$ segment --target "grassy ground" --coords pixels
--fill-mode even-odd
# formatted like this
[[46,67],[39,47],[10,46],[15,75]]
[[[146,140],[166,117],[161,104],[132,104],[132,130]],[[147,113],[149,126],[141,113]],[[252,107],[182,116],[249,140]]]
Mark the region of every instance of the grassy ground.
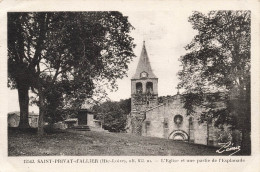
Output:
[[136,136],[123,133],[106,133],[90,131],[79,131],[67,130],[64,132],[49,133],[41,137],[38,137],[35,131],[22,132],[17,130],[9,130],[8,135],[8,152],[9,156],[32,156],[65,155],[71,155],[78,156],[83,155],[87,156],[94,155],[108,155],[112,156],[122,155],[129,156],[133,155],[137,156],[156,155],[224,155],[216,153],[216,148],[213,148],[202,145],[198,145],[164,139],[157,138]]

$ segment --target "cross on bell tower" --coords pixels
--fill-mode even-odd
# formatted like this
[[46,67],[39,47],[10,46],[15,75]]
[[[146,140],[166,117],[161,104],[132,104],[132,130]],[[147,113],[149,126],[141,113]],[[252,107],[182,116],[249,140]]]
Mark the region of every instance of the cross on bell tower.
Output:
[[180,86],[179,85],[176,87],[177,91],[177,95],[179,95],[180,94],[179,89],[180,91]]

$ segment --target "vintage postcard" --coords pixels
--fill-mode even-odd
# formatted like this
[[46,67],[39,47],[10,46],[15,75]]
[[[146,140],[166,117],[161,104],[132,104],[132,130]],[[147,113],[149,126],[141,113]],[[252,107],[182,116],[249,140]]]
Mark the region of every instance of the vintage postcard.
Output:
[[259,19],[260,13],[259,2],[253,1],[155,1],[100,1],[33,1],[14,0],[1,2],[1,66],[1,150],[1,171],[123,171],[232,171],[259,171],[259,121],[259,83]]

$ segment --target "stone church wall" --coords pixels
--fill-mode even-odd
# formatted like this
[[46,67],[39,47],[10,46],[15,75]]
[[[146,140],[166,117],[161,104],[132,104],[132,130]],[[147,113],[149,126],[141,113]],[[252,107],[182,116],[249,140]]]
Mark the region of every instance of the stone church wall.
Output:
[[[232,140],[232,144],[233,143],[237,145],[240,145],[241,139],[241,133],[237,130],[232,131],[229,125],[224,125],[219,128],[214,126],[214,122],[207,124],[206,122],[202,123],[199,122],[199,116],[205,109],[199,107],[195,109],[196,114],[194,114],[192,122],[188,121],[190,117],[186,116],[186,111],[183,107],[183,103],[181,101],[180,97],[175,96],[171,98],[166,100],[165,100],[163,104],[157,106],[146,111],[146,117],[142,124],[142,135],[150,137],[157,137],[170,139],[174,139],[174,135],[178,134],[184,136],[184,141],[188,141],[188,140],[192,143],[207,145],[215,146],[216,147],[220,147],[220,143],[225,143]],[[176,115],[180,115],[184,118],[181,124],[177,124],[173,121]]]
[[[189,127],[189,123],[188,118],[185,114],[186,114],[186,111],[181,103],[179,98],[175,97],[174,99],[170,99],[166,100],[163,104],[159,106],[147,111],[146,114],[146,118],[144,122],[145,123],[150,123],[150,131],[149,135],[155,137],[169,138],[171,133],[175,131],[179,131],[185,133],[183,134],[188,134]],[[182,116],[182,121],[179,125],[174,122],[174,116],[178,115]]]
[[163,115],[161,115],[164,111],[164,106],[157,106],[157,108],[154,108],[154,109],[147,112],[146,113],[146,118],[144,122],[143,123],[143,133],[141,133],[145,136],[158,137],[163,138],[163,119],[164,119]]
[[199,124],[197,120],[195,120],[194,123],[194,131],[193,129],[194,135],[194,143],[198,144],[202,144],[207,145],[207,124],[203,123],[204,124]]
[[[170,139],[174,139],[174,136],[179,135],[183,136],[184,140],[188,141],[189,138],[191,142],[198,144],[210,145],[215,146],[219,146],[218,144],[219,140],[219,136],[221,132],[228,134],[228,127],[226,126],[221,130],[217,128],[212,124],[203,123],[199,123],[198,116],[205,110],[202,108],[196,108],[196,114],[194,115],[192,123],[190,123],[189,118],[186,114],[186,109],[183,108],[183,104],[181,101],[180,95],[177,95],[170,98],[171,99],[164,100],[163,104],[154,107],[146,111],[146,115],[145,119],[142,124],[142,135],[144,136],[165,138]],[[176,124],[175,119],[176,114],[182,116],[182,121],[180,124]]]

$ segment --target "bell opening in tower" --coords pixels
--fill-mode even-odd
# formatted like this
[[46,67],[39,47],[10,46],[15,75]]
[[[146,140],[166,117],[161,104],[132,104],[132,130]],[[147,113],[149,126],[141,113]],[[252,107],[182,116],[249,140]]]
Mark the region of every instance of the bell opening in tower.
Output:
[[147,82],[146,85],[146,93],[153,93],[153,83],[151,82]]
[[142,88],[142,84],[143,83],[140,82],[136,83],[136,93],[142,93],[143,87]]

